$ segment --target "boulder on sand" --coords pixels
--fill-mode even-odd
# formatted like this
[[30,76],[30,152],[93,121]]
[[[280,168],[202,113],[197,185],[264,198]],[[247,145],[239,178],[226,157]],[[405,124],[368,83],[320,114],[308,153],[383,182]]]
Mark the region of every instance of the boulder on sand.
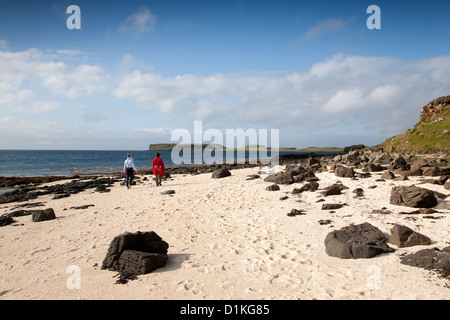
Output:
[[339,209],[343,207],[343,204],[336,204],[332,203],[334,204],[323,204],[321,208],[321,210],[332,210]]
[[335,170],[335,175],[339,177],[342,177],[353,178],[355,175],[354,169],[349,167],[337,166]]
[[423,268],[427,270],[435,270],[440,272],[450,278],[450,246],[441,249],[436,248],[419,250],[418,252],[404,256],[400,258],[400,263],[411,266]]
[[326,236],[325,243],[326,251],[328,255],[344,259],[370,258],[383,253],[393,252],[394,250],[387,245],[384,235],[378,228],[368,223],[364,223],[357,225],[351,225],[338,230],[333,231]]
[[31,210],[32,220],[34,222],[38,222],[56,219],[56,217],[53,209],[51,208],[47,208],[49,209],[39,210]]
[[395,174],[389,170],[386,170],[382,173],[381,178],[384,179],[393,179],[395,178]]
[[226,177],[231,176],[231,172],[228,169],[224,168],[220,168],[222,169],[218,169],[212,172],[212,178],[216,179],[218,178],[222,178]]
[[277,184],[287,185],[288,184],[292,184],[295,182],[293,177],[291,173],[290,172],[287,172],[283,173],[279,173],[267,176],[264,180],[266,182],[271,182]]
[[267,187],[266,188],[267,191],[276,191],[280,190],[280,188],[277,184],[273,184]]
[[415,231],[408,227],[399,224],[395,224],[391,231],[391,235],[389,239],[389,243],[396,245],[400,248],[403,247],[409,247],[417,245],[430,245],[431,243],[430,238]]
[[126,232],[115,237],[111,243],[106,256],[103,261],[101,269],[106,269],[122,273],[137,274],[144,274],[149,273],[157,269],[165,266],[168,260],[167,251],[169,245],[159,237],[154,231],[150,232],[142,232],[132,233]]
[[429,208],[433,207],[437,205],[437,199],[433,191],[427,189],[421,188],[414,186],[398,186],[392,188],[391,192],[390,203],[395,205],[412,207],[417,208]]

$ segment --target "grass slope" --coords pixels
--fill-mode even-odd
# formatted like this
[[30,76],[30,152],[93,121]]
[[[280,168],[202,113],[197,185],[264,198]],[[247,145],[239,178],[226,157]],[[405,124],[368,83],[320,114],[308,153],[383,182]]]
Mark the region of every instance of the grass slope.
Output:
[[[446,154],[450,154],[450,96],[435,99],[423,108],[429,111],[423,112],[420,120],[415,126],[404,133],[390,138],[381,144],[384,150],[388,152],[419,154],[429,154],[433,153]],[[439,110],[434,112],[432,108],[436,108]],[[430,112],[430,106],[432,109]]]

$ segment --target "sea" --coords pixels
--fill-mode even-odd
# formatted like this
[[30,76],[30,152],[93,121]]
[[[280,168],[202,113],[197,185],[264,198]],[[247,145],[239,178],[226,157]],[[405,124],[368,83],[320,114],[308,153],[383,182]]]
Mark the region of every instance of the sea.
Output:
[[[212,152],[209,158],[203,158],[203,154],[200,151],[200,157],[193,152],[190,152],[190,160],[183,157],[183,153],[178,154],[179,158],[172,161],[172,151],[124,150],[113,150],[109,151],[101,150],[97,151],[89,150],[0,150],[0,176],[9,177],[61,176],[88,175],[107,175],[122,172],[124,160],[126,159],[127,153],[130,153],[138,170],[150,169],[156,152],[160,153],[166,167],[172,167],[180,165],[205,164],[212,163],[211,158],[220,159]],[[232,160],[237,161],[245,159],[268,158],[272,156],[270,152],[258,155],[254,152],[245,152],[235,152],[231,157]],[[228,155],[223,151],[222,163],[226,162]],[[279,155],[288,154],[290,152],[280,152]],[[183,163],[179,164],[182,159],[186,160]]]
[[[203,158],[206,154],[191,152],[184,157],[181,151],[177,156],[180,158],[174,158],[175,164],[172,160],[172,151],[126,150],[16,150],[0,150],[0,177],[30,177],[53,176],[105,176],[123,172],[123,165],[128,153],[130,153],[135,163],[137,170],[144,170],[151,169],[152,162],[157,151],[161,154],[161,158],[167,168],[183,165],[189,165],[208,164],[213,163],[213,159],[218,160],[222,159],[222,163],[229,163],[230,158],[234,161],[253,160],[258,158],[263,159],[268,159],[274,156],[269,152],[260,153],[236,151],[231,155],[225,152],[219,154],[222,158],[212,152],[209,158]],[[10,188],[0,188],[0,194],[13,190]],[[298,152],[280,152],[279,155],[298,154]],[[180,159],[184,159],[184,162],[180,164]]]

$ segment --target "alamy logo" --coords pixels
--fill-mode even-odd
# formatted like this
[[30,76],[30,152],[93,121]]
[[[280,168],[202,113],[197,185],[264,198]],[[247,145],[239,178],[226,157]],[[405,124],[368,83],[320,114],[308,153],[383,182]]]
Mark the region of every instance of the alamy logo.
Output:
[[[77,29],[81,29],[81,8],[77,5],[70,5],[65,12],[68,14],[72,14],[68,18],[66,22],[67,28],[70,30]],[[366,24],[367,28],[371,30],[376,29],[381,29],[381,10],[379,6],[375,5],[371,5],[367,8],[366,13],[372,15],[367,19]]]
[[67,27],[69,30],[76,29],[81,29],[81,10],[79,6],[75,5],[71,5],[67,8],[66,13],[71,14],[68,18],[66,22]]
[[70,290],[76,289],[80,289],[81,287],[81,270],[79,266],[77,265],[71,265],[66,269],[66,273],[71,274],[67,279],[66,283],[66,287]]
[[375,265],[371,265],[366,269],[367,273],[369,276],[367,279],[366,284],[367,288],[371,290],[380,290],[381,288],[381,268]]
[[270,141],[268,140],[268,129],[261,129],[257,130],[252,128],[244,131],[243,129],[226,129],[225,133],[226,139],[220,130],[216,129],[209,129],[203,132],[202,121],[194,121],[194,130],[193,135],[186,129],[177,129],[172,132],[171,141],[179,143],[172,149],[171,158],[172,162],[177,165],[198,164],[221,164],[225,163],[230,164],[236,163],[241,164],[245,163],[269,165],[274,166],[278,164],[279,146],[279,129],[270,129]]
[[379,6],[375,5],[370,5],[367,9],[366,13],[371,15],[367,20],[366,24],[367,28],[371,30],[376,29],[381,29],[381,10]]

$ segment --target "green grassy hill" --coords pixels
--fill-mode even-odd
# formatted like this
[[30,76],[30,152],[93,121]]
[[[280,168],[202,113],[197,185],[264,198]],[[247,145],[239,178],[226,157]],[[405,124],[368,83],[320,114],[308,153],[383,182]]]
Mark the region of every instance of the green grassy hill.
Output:
[[446,96],[435,99],[423,107],[420,120],[415,126],[404,133],[390,138],[383,142],[381,145],[384,151],[388,152],[416,154],[450,154],[450,96]]

